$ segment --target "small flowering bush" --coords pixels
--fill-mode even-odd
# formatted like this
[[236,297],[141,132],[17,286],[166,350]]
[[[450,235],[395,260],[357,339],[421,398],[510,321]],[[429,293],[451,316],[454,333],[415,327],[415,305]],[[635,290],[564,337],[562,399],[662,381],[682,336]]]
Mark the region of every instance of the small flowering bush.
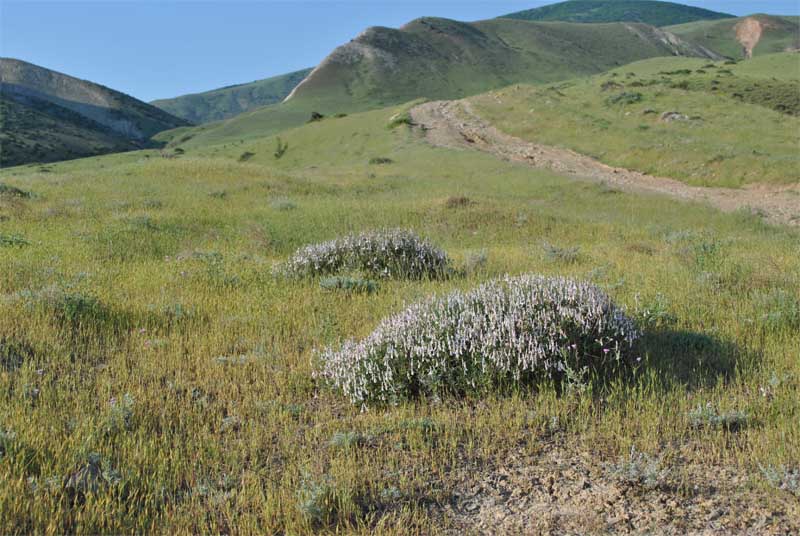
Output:
[[307,277],[333,274],[350,271],[362,272],[385,278],[403,278],[416,279],[441,277],[449,273],[449,260],[445,252],[408,230],[395,229],[391,230],[369,232],[338,238],[327,242],[305,246],[296,251],[288,261],[276,268],[277,272],[290,277]]
[[371,335],[360,341],[348,341],[339,349],[328,348],[318,353],[319,365],[317,376],[343,392],[354,403],[366,405],[373,402],[392,404],[420,396],[437,397],[444,394],[481,393],[506,386],[530,385],[543,378],[563,379],[569,370],[599,370],[625,361],[639,335],[633,323],[598,287],[561,278],[548,278],[531,274],[492,281],[469,292],[457,292],[413,305],[404,311],[381,322]]

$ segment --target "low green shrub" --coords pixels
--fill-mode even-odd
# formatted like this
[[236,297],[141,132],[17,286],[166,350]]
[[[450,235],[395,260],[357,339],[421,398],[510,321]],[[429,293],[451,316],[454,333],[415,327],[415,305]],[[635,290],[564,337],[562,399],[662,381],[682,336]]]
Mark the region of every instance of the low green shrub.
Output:
[[0,197],[32,198],[32,193],[0,182]]
[[378,286],[377,282],[368,279],[349,277],[336,276],[323,279],[320,281],[320,285],[323,289],[330,290],[342,290],[346,291],[371,294],[378,290]]

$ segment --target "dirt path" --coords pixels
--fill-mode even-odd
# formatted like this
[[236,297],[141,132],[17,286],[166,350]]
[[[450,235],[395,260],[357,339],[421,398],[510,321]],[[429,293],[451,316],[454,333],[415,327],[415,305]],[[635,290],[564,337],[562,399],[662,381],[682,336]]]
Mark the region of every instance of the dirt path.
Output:
[[412,108],[411,113],[413,122],[425,130],[427,139],[433,145],[451,148],[466,148],[488,152],[509,161],[524,163],[532,167],[548,169],[580,179],[601,182],[625,191],[664,194],[690,201],[705,202],[721,210],[730,212],[742,209],[748,209],[762,215],[772,223],[800,226],[800,185],[785,187],[756,186],[739,189],[694,187],[670,178],[657,177],[630,170],[608,166],[594,159],[566,149],[529,142],[502,132],[479,117],[467,100],[429,102]]

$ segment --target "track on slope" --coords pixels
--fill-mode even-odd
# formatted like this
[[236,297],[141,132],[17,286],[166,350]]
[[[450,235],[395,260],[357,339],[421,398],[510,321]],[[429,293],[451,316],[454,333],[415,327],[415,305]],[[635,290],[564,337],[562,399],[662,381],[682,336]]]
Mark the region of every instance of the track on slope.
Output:
[[439,147],[477,150],[489,153],[508,161],[526,164],[535,168],[547,169],[582,180],[601,182],[624,191],[667,195],[688,201],[703,202],[723,211],[749,210],[761,214],[771,223],[800,226],[800,185],[781,187],[752,186],[740,189],[695,187],[670,178],[652,176],[641,172],[606,165],[592,158],[567,149],[530,142],[504,133],[478,116],[468,99],[450,101],[434,101],[421,104],[411,109],[412,122],[424,131],[428,142]]

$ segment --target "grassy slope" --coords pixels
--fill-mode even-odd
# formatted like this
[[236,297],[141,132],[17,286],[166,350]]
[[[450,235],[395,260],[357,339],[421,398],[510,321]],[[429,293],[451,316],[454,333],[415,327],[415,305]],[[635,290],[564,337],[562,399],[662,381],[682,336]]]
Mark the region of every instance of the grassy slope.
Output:
[[[735,58],[742,58],[743,54],[742,47],[736,39],[734,26],[745,18],[736,18],[717,21],[700,21],[664,28],[684,39],[706,47],[728,57]],[[771,26],[764,33],[759,43],[753,51],[754,55],[772,54],[785,51],[788,47],[800,47],[800,17],[781,17],[766,15],[753,15],[759,20]]]
[[[33,200],[0,199],[0,234],[23,236],[31,245],[0,248],[0,334],[27,342],[36,352],[17,370],[0,372],[0,429],[15,432],[14,454],[0,464],[0,532],[244,532],[305,534],[326,527],[348,533],[436,534],[444,527],[435,512],[461,478],[476,478],[513,455],[534,454],[555,439],[591,456],[597,466],[628,456],[631,446],[665,460],[674,489],[705,493],[707,483],[729,467],[747,472],[738,492],[777,512],[795,499],[765,483],[758,466],[800,464],[798,327],[791,314],[800,293],[800,239],[796,232],[766,227],[749,215],[729,215],[659,197],[633,196],[499,161],[485,154],[432,149],[403,127],[386,129],[394,108],[320,122],[280,134],[291,147],[281,160],[273,159],[274,138],[193,150],[172,161],[144,151],[56,164],[46,173],[22,169],[0,172],[0,180],[35,193]],[[380,318],[434,292],[471,287],[499,274],[529,271],[594,279],[637,316],[649,308],[660,312],[660,328],[651,328],[637,379],[591,394],[557,397],[552,389],[479,403],[448,400],[364,413],[311,380],[311,349],[370,332]],[[488,264],[466,278],[444,282],[384,282],[376,295],[356,297],[322,291],[316,281],[292,283],[271,278],[270,266],[304,244],[381,226],[406,226],[434,239],[460,263],[470,251],[487,250]],[[71,508],[67,492],[47,481],[70,475],[89,452],[98,452],[122,480]],[[70,321],[65,308],[25,307],[27,297],[49,287],[99,299],[98,316]],[[692,427],[686,413],[707,403],[723,411],[745,411],[751,424],[736,432]],[[544,257],[542,243],[581,248],[577,263],[562,266]],[[344,450],[327,444],[336,432],[372,433],[374,440]],[[315,490],[326,490],[321,527],[304,518]],[[128,393],[134,402],[127,420],[109,402]],[[461,209],[446,208],[448,196],[466,195],[476,203]],[[703,464],[710,474],[700,477],[686,470],[687,464]],[[369,158],[390,157],[395,164],[370,167]],[[246,355],[245,363],[221,363],[217,357]],[[273,200],[293,201],[296,210],[278,210]],[[246,164],[235,161],[244,150],[255,154]]]
[[[647,26],[636,26],[646,37],[641,38],[623,24],[586,25],[554,22],[543,23],[498,19],[469,24],[445,19],[425,18],[416,20],[399,30],[372,28],[347,45],[338,49],[297,90],[296,95],[285,104],[269,106],[224,122],[206,126],[188,145],[197,146],[262,136],[301,124],[313,110],[326,114],[347,113],[400,103],[421,97],[434,99],[463,97],[516,82],[551,82],[581,75],[598,73],[625,63],[656,56],[668,56],[673,54]],[[373,57],[389,59],[366,60],[361,56],[361,47],[371,47]]]
[[[607,163],[682,180],[691,184],[713,186],[740,186],[753,183],[797,183],[800,179],[800,155],[797,137],[800,122],[797,118],[755,103],[773,106],[791,106],[795,114],[800,113],[797,56],[792,53],[758,58],[735,65],[714,64],[711,68],[702,59],[664,58],[635,63],[602,76],[565,83],[554,88],[526,86],[505,89],[476,99],[479,112],[498,127],[518,137],[566,147],[594,156]],[[661,122],[659,117],[665,110],[703,118],[691,121]],[[641,101],[630,104],[609,104],[608,99],[625,92],[642,95]],[[658,74],[691,69],[692,74]],[[618,84],[604,90],[603,84]],[[773,81],[773,75],[786,78]],[[643,114],[648,108],[656,113]]]
[[733,17],[727,14],[675,3],[645,0],[573,0],[509,14],[504,17],[526,20],[563,21],[589,23],[623,21],[648,23],[657,26],[663,26],[687,23],[699,20],[714,20]]
[[253,109],[282,101],[300,81],[306,77],[312,69],[307,69],[249,83],[231,86],[206,92],[186,95],[168,99],[162,99],[150,102],[155,106],[195,124],[207,123],[226,119]]

